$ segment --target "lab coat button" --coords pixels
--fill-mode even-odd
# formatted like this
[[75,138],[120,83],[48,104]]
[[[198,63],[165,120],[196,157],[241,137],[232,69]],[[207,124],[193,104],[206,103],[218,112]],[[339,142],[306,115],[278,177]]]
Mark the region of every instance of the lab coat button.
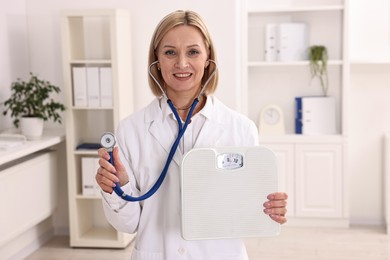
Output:
[[179,254],[183,255],[185,253],[185,249],[181,247],[181,248],[178,249]]

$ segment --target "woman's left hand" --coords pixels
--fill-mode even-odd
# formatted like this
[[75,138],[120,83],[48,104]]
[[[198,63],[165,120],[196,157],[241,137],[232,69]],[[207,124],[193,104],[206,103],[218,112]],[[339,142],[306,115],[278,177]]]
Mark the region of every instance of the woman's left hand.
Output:
[[263,204],[264,208],[264,213],[270,216],[271,219],[278,223],[283,224],[287,222],[287,220],[285,216],[287,212],[286,208],[288,195],[286,193],[282,192],[278,192],[270,194],[267,197],[268,201],[267,201]]

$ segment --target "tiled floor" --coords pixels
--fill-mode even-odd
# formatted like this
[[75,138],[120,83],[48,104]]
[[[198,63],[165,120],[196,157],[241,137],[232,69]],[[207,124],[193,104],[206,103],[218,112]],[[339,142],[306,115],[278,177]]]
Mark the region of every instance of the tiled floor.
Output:
[[[321,260],[390,260],[390,235],[385,234],[385,230],[378,227],[352,227],[348,229],[340,228],[299,228],[284,226],[280,236],[273,238],[265,238],[261,239],[257,238],[245,239],[249,256],[251,260]],[[68,246],[68,237],[55,237],[40,249],[28,257],[27,260],[56,259],[62,260],[95,259],[129,259],[133,245],[132,243],[125,250],[115,249],[73,249]]]

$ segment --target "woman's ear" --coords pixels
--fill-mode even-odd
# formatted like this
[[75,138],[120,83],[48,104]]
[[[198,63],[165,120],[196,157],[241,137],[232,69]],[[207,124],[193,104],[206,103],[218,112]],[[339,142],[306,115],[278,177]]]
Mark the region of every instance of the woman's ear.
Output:
[[207,69],[207,67],[208,67],[210,62],[209,61],[208,59],[205,64],[205,67],[203,68]]

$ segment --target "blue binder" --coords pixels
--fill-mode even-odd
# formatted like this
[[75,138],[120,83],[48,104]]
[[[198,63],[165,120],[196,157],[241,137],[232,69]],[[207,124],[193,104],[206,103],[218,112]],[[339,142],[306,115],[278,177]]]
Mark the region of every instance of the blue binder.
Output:
[[302,129],[303,125],[302,120],[302,97],[296,97],[295,100],[295,133],[298,134],[302,134]]

